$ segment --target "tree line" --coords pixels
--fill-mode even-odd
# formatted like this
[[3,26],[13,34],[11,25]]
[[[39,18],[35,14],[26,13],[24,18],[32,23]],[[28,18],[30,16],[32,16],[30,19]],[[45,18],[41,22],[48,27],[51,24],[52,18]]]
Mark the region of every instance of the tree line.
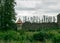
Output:
[[31,17],[25,16],[21,17],[23,18],[23,22],[31,22],[34,23],[32,22],[39,23],[50,23],[48,22],[52,23],[50,22],[56,22],[57,20],[55,16],[49,16],[43,15],[42,17],[40,16],[31,16],[33,17],[29,16]]

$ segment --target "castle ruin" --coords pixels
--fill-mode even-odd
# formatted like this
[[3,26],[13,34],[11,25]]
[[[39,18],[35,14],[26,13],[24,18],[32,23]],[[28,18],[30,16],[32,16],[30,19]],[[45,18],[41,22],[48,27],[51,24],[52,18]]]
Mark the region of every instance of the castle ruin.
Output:
[[[50,29],[54,28],[52,29],[60,28],[60,14],[58,15],[57,16],[57,22],[53,22],[43,23],[36,23],[26,22],[22,23],[22,29],[27,30],[35,30],[46,29]],[[19,21],[20,23],[16,23],[20,26],[17,26],[19,30],[21,27],[21,20]]]

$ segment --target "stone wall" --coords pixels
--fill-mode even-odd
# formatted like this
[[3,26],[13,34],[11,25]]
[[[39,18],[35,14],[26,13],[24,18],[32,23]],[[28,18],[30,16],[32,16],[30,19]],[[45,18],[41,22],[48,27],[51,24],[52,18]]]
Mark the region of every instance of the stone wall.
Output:
[[59,28],[60,28],[60,14],[58,14],[57,17],[57,23],[34,23],[26,22],[21,25],[22,24],[18,24],[17,26],[18,30],[22,29],[27,30],[35,30],[46,29],[50,29],[54,28],[52,29]]
[[57,28],[58,28],[58,27],[57,23],[35,23],[25,22],[24,24],[23,22],[22,29],[29,30],[35,30],[46,29]]
[[57,17],[57,22],[59,29],[60,27],[60,14],[58,14]]

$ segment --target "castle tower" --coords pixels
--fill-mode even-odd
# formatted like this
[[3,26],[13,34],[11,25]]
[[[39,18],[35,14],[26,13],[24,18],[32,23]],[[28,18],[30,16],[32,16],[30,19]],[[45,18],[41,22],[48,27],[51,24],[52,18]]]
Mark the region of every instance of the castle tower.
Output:
[[60,14],[57,15],[57,21],[59,29],[60,27]]
[[22,22],[20,18],[19,18],[16,23],[17,23],[17,30],[23,29],[22,28]]

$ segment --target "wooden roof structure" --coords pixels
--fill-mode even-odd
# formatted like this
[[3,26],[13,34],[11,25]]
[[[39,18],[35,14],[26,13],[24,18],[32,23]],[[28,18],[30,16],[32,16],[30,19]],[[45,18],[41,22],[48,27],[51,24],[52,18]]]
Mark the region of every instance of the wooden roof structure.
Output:
[[20,18],[19,18],[16,23],[18,24],[22,24],[22,22]]

